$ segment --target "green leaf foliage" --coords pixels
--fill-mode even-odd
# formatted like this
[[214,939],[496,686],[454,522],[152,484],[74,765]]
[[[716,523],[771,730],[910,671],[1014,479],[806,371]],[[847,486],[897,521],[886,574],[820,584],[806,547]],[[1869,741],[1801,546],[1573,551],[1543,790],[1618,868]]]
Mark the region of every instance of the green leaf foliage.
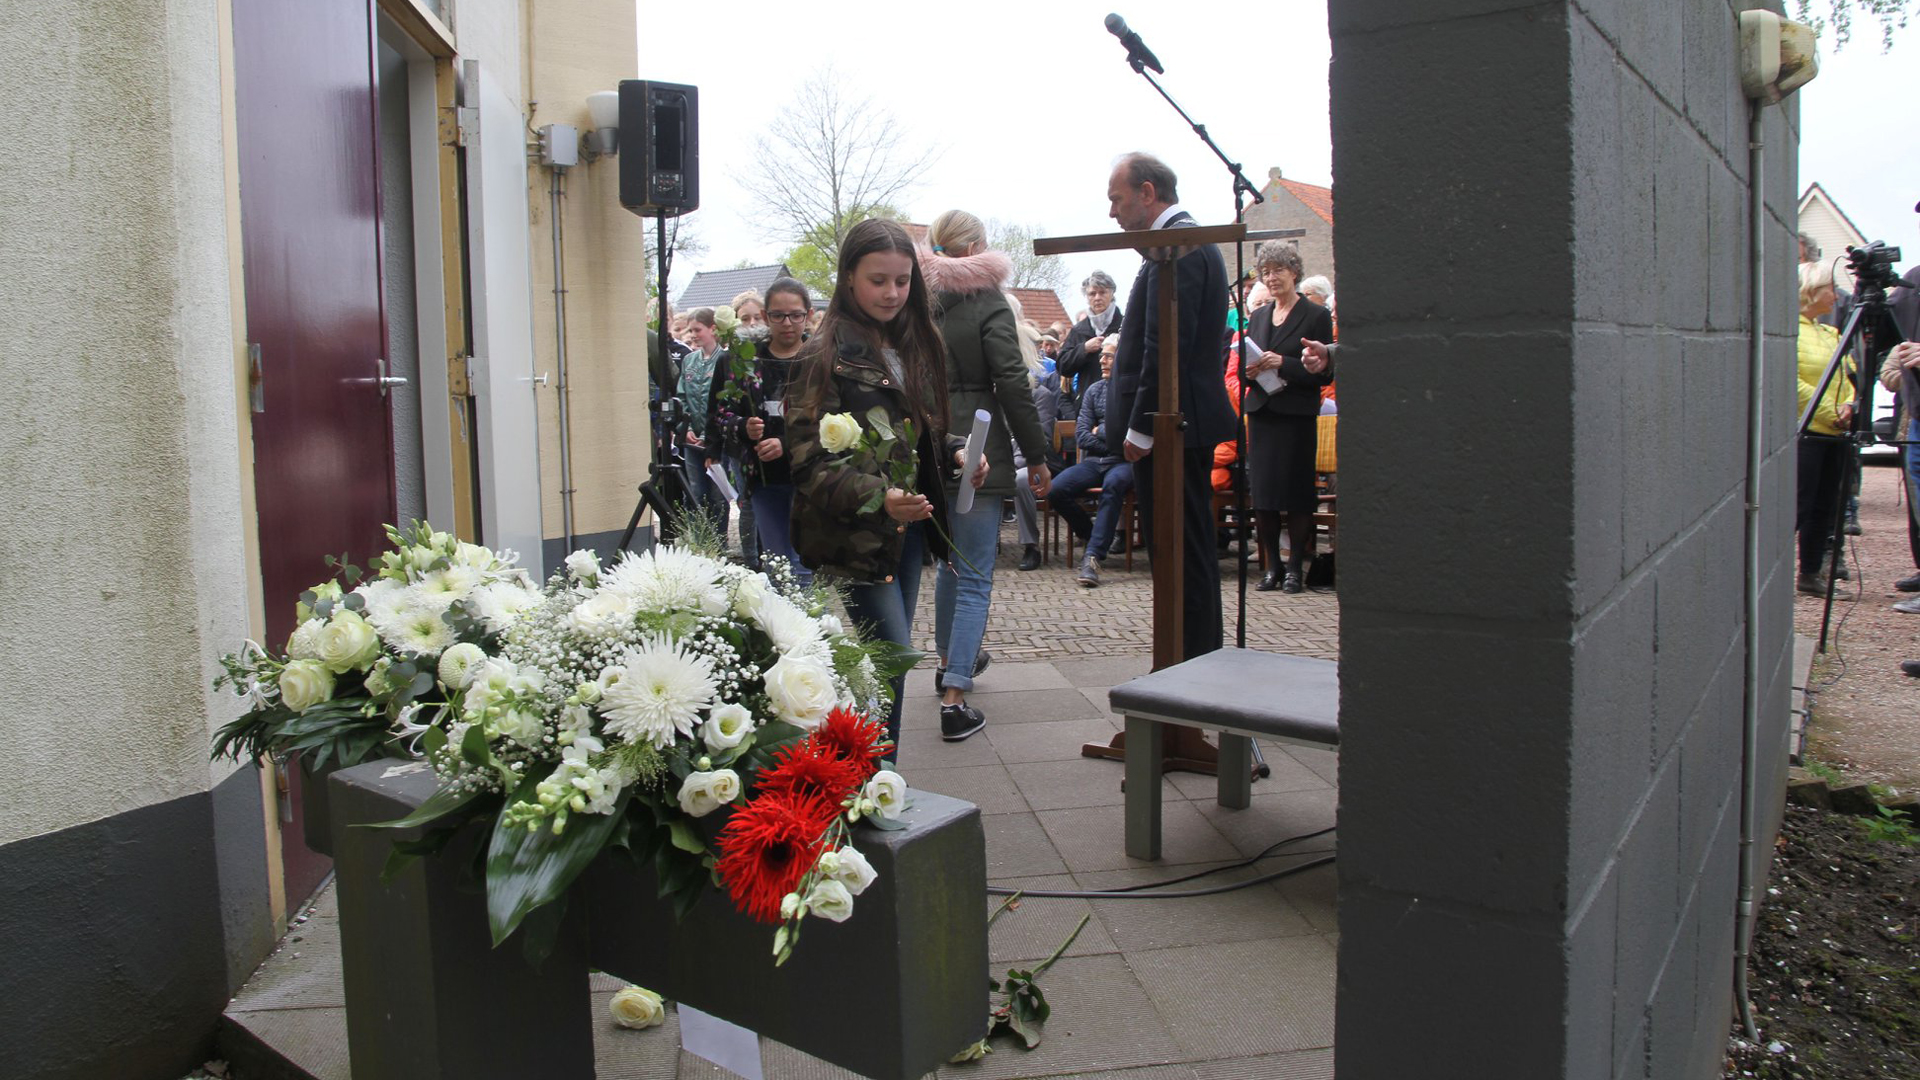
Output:
[[414,827],[432,823],[450,815],[474,802],[481,794],[478,790],[441,787],[411,813],[399,819],[384,822],[362,823],[361,827],[397,829]]
[[[599,852],[623,815],[630,795],[623,793],[612,814],[571,814],[563,831],[557,835],[543,824],[533,830],[507,823],[504,806],[496,821],[486,860],[487,908],[494,946],[505,941],[533,909],[558,899]],[[528,776],[505,804],[530,800],[541,777]]]

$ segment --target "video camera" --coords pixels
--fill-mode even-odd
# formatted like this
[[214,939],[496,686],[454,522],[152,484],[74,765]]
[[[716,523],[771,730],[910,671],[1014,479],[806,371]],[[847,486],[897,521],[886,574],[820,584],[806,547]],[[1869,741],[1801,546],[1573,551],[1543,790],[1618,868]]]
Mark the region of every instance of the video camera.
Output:
[[1856,294],[1872,292],[1884,293],[1887,289],[1898,287],[1905,284],[1892,268],[1902,257],[1901,248],[1889,246],[1881,241],[1874,241],[1862,247],[1848,247],[1847,262],[1849,271],[1855,278]]

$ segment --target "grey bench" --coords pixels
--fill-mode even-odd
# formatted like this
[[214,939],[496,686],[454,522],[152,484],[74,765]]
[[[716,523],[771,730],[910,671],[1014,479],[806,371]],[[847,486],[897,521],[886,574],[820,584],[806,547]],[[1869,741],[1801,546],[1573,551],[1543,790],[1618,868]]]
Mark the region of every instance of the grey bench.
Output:
[[1338,746],[1338,662],[1237,649],[1221,649],[1134,679],[1109,691],[1111,709],[1125,718],[1126,742],[1125,846],[1128,857],[1158,860],[1161,850],[1163,723],[1219,732],[1218,803],[1223,806],[1243,809],[1251,803],[1251,738],[1326,748]]

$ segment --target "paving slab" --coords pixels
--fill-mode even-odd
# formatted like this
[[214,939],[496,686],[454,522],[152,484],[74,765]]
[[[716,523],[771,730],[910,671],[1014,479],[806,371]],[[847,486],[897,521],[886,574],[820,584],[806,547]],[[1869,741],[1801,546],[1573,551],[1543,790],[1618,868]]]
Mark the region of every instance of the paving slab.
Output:
[[[1124,771],[1120,762],[1090,761],[1076,756],[1068,759],[1010,763],[1005,768],[1031,808],[1039,811],[1080,807],[1121,807],[1125,801],[1121,786]],[[1174,784],[1170,777],[1179,774],[1165,774],[1162,786],[1162,803],[1184,800],[1185,796]]]
[[1026,812],[983,817],[987,846],[988,878],[990,884],[1009,878],[1057,874],[1067,872],[1069,868],[1034,812]]
[[[1189,804],[1207,819],[1243,855],[1250,857],[1261,853],[1277,842],[1334,826],[1336,818],[1337,791],[1329,786],[1310,790],[1260,793],[1253,796],[1248,807],[1241,809],[1223,807],[1213,800],[1195,800]],[[1291,847],[1331,847],[1333,838],[1330,834]]]
[[[1290,791],[1324,789],[1332,786],[1326,779],[1293,756],[1277,743],[1258,743],[1270,770],[1270,776],[1253,780],[1252,791],[1255,795]],[[1167,777],[1184,797],[1197,801],[1217,801],[1218,777],[1183,771],[1167,773]]]
[[1193,1067],[1195,1080],[1334,1080],[1334,1050],[1328,1048],[1246,1058],[1230,1059],[1199,1063]]
[[[1091,905],[1117,947],[1129,953],[1197,945],[1314,934],[1317,930],[1290,905],[1274,905],[1272,889],[1256,884],[1228,892],[1207,896],[1146,900],[1094,900]],[[1227,885],[1248,883],[1267,867],[1231,869],[1170,888],[1180,891],[1192,891]],[[1074,875],[1083,886],[1097,891],[1134,885],[1123,871]]]
[[1002,762],[1007,764],[1042,761],[1082,761],[1081,747],[1089,741],[1105,742],[1115,731],[1111,722],[1103,717],[1085,719],[1055,720],[1007,725],[989,724],[985,733]]
[[1192,802],[1176,801],[1163,805],[1163,858],[1157,862],[1133,859],[1124,854],[1124,824],[1122,812],[1110,807],[1075,808],[1037,812],[1037,817],[1072,872],[1111,870],[1135,866],[1173,866],[1190,863],[1231,859],[1237,853],[1232,843],[1208,822]]
[[[1100,1073],[1121,1068],[1179,1063],[1184,1057],[1180,1046],[1121,954],[1063,958],[1040,979],[1052,1010],[1041,1047],[1027,1052],[1004,1040],[996,1040],[994,1052],[977,1064],[942,1066],[937,1076],[954,1080],[1002,1080],[1079,1073]],[[1042,957],[1028,957],[1009,965],[1025,970]]]
[[983,815],[1025,812],[1032,808],[1004,767],[996,764],[948,768],[914,768],[908,775],[910,787],[946,795],[973,803],[980,808]]
[[[1051,955],[1068,938],[1081,917],[1094,915],[1089,901],[1082,899],[1023,897],[991,925],[990,952],[996,978],[1004,972],[1011,962],[1031,957]],[[1077,956],[1119,952],[1118,948],[1099,918],[1091,918],[1064,955]],[[1082,888],[1073,876],[1065,874],[1011,879],[995,883],[1012,889],[1076,891]],[[994,895],[987,898],[989,916],[1009,897]]]
[[1127,954],[1133,970],[1189,1059],[1243,1058],[1289,1051],[1332,1047],[1334,1033],[1333,982],[1336,950],[1318,934],[1213,944]]
[[1271,887],[1282,895],[1309,923],[1322,932],[1337,931],[1337,867],[1331,863],[1307,869],[1273,883]]

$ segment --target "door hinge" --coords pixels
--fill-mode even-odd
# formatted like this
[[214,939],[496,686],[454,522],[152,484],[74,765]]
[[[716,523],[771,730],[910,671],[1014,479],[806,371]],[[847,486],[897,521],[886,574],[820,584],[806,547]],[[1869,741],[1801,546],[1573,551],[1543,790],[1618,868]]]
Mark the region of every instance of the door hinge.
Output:
[[262,345],[251,342],[247,346],[248,368],[248,397],[251,413],[260,414],[265,411],[263,382],[264,378]]
[[480,119],[478,106],[457,106],[455,110],[455,137],[456,145],[466,147],[477,137]]
[[473,372],[472,367],[472,356],[459,355],[450,358],[448,364],[448,386],[450,395],[457,398],[464,398],[472,395]]

